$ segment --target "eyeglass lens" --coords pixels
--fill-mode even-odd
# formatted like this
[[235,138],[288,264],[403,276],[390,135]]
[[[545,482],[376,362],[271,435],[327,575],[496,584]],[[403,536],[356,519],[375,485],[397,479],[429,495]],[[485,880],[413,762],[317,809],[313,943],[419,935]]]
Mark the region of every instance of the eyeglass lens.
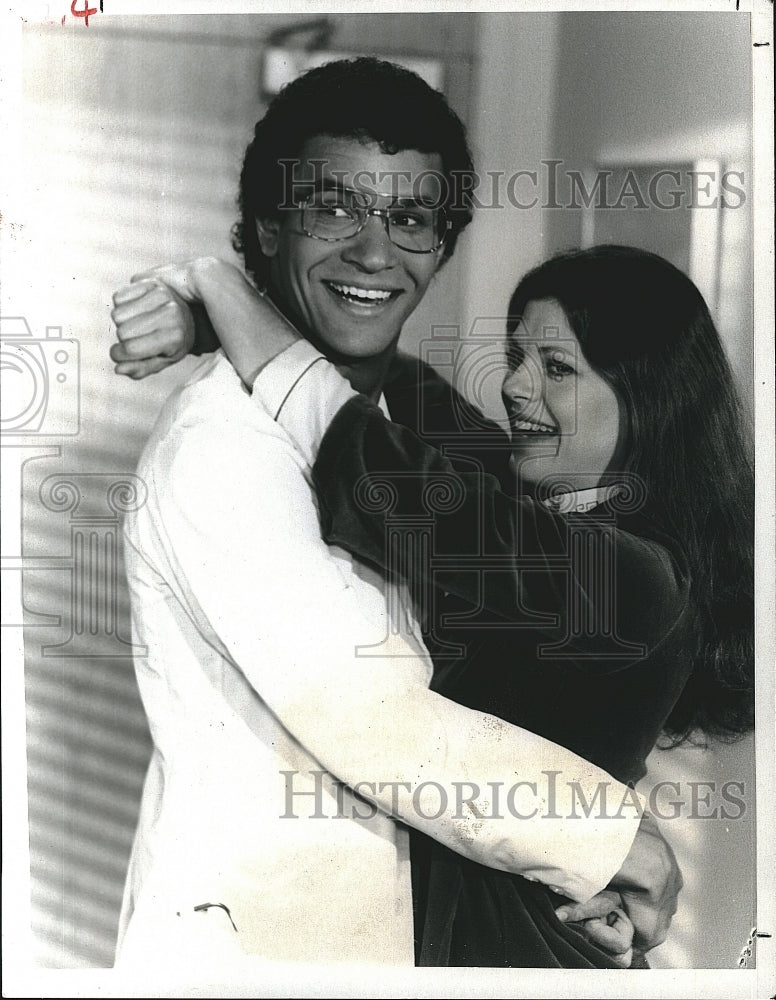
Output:
[[[368,218],[370,205],[367,197],[345,190],[322,190],[313,193],[303,204],[302,215],[302,226],[307,234],[319,239],[340,240],[356,235],[364,226]],[[417,252],[429,252],[441,246],[445,231],[444,215],[443,210],[412,201],[406,204],[396,204],[387,209],[386,215],[389,238],[398,247]]]

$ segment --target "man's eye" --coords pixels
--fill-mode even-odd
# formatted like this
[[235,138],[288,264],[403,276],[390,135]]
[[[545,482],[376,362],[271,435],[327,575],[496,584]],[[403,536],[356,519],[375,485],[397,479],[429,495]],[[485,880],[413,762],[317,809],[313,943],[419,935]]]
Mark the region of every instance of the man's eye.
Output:
[[313,207],[319,213],[335,218],[344,218],[349,217],[352,213],[348,207],[340,203],[323,203],[319,204],[314,204]]
[[402,211],[392,212],[390,218],[392,224],[404,229],[422,227],[428,227],[432,224],[430,217],[421,212]]

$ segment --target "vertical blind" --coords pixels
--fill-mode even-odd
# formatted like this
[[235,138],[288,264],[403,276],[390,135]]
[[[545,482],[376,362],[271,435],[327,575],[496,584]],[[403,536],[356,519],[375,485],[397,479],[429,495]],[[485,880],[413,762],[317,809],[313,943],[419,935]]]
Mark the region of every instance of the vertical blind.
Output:
[[[114,335],[109,314],[112,293],[136,271],[208,253],[233,259],[229,238],[242,153],[263,107],[259,81],[263,39],[277,26],[306,20],[301,16],[263,15],[259,17],[90,18],[90,25],[27,26],[24,35],[23,172],[26,198],[13,272],[4,274],[6,299],[37,340],[45,340],[47,327],[61,328],[69,386],[77,379],[77,404],[58,387],[51,364],[45,425],[18,440],[52,447],[25,464],[22,480],[29,829],[35,962],[50,968],[106,968],[113,964],[118,913],[151,741],[133,673],[129,607],[121,554],[121,516],[128,503],[142,502],[142,486],[133,476],[138,457],[162,402],[196,362],[186,362],[141,384],[113,376],[108,351]],[[450,80],[464,118],[472,37],[470,14],[435,18],[432,31],[414,19],[379,15],[336,18],[338,49],[418,54],[417,38],[424,36],[427,55],[458,58]],[[456,275],[453,267],[438,295],[442,316],[456,315]]]

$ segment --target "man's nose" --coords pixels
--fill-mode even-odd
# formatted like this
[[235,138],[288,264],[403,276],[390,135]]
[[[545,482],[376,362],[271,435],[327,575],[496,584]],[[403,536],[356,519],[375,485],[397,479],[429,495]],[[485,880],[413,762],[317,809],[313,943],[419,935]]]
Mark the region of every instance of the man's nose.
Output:
[[397,249],[388,237],[387,222],[384,217],[371,215],[360,232],[345,242],[342,254],[344,260],[368,272],[377,272],[394,266],[397,261]]

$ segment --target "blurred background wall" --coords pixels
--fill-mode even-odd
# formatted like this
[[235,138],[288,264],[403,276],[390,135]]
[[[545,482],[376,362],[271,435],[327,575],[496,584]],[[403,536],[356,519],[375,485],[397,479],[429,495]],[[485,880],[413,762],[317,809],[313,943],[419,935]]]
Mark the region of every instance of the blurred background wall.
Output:
[[[229,238],[242,153],[265,103],[260,85],[262,54],[274,31],[305,23],[297,14],[118,18],[99,15],[84,24],[28,25],[24,31],[23,214],[4,235],[14,257],[4,276],[4,335],[25,336],[24,319],[49,372],[59,371],[64,381],[51,380],[44,421],[13,436],[22,457],[26,703],[33,938],[36,962],[52,968],[111,966],[123,880],[150,746],[134,680],[119,535],[120,512],[143,498],[131,472],[163,400],[192,367],[192,361],[137,385],[114,377],[109,359],[111,294],[137,270],[210,252],[232,258]],[[712,165],[740,169],[749,180],[750,67],[748,18],[729,14],[330,14],[333,50],[438,59],[447,96],[468,126],[480,172],[534,171],[543,178],[550,160],[590,178],[600,168]],[[467,331],[482,317],[501,322],[516,278],[552,250],[625,234],[694,271],[715,310],[744,392],[751,399],[751,258],[748,202],[729,210],[709,208],[702,232],[694,231],[696,213],[640,213],[630,203],[615,221],[593,208],[548,208],[543,190],[532,209],[505,204],[484,207],[403,334],[403,347],[420,352],[436,326]],[[658,779],[744,783],[745,814],[728,822],[679,819],[663,824],[682,861],[686,887],[669,942],[652,954],[654,966],[733,968],[754,920],[753,751],[747,740],[732,748],[655,753],[645,789]]]

